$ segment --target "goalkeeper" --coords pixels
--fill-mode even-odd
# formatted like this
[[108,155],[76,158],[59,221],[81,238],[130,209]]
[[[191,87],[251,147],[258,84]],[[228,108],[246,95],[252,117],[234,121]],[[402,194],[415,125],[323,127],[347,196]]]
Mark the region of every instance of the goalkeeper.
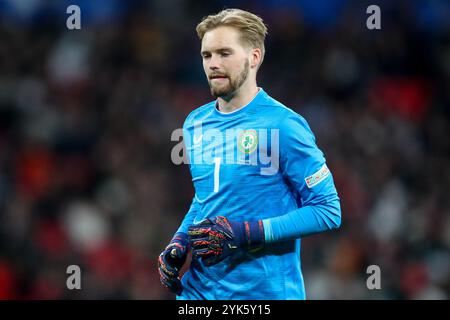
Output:
[[[196,28],[201,42],[201,53],[204,69],[212,95],[217,99],[189,113],[183,127],[183,133],[195,194],[189,210],[171,242],[159,257],[159,270],[162,283],[177,295],[177,299],[306,299],[301,266],[301,237],[340,227],[341,215],[339,198],[323,154],[316,145],[314,135],[304,118],[271,97],[256,82],[256,75],[265,55],[264,42],[267,30],[261,18],[248,12],[236,9],[228,9],[205,18]],[[192,261],[187,272],[180,280],[180,271],[190,250],[192,254]]]

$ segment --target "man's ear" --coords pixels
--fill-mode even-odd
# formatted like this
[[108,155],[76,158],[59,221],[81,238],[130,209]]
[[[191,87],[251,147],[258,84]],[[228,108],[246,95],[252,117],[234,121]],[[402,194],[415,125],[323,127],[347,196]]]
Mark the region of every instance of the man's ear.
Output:
[[260,48],[253,48],[251,52],[250,67],[253,68],[257,68],[259,65],[261,61],[262,57],[262,53]]

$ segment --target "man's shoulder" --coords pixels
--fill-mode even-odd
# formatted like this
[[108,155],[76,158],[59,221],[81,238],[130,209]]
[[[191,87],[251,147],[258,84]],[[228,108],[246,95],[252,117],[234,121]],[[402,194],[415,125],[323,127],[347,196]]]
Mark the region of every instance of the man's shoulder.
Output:
[[283,103],[266,94],[265,98],[263,100],[260,107],[270,120],[271,126],[279,130],[281,136],[285,137],[289,136],[298,139],[311,139],[315,142],[315,137],[307,120],[303,116],[293,109],[288,107]]
[[301,122],[306,122],[303,116],[302,116],[291,108],[286,106],[285,104],[270,96],[267,94],[263,100],[260,104],[260,110],[267,113],[273,120],[278,122],[281,126],[284,122],[285,124],[287,119],[294,120]]

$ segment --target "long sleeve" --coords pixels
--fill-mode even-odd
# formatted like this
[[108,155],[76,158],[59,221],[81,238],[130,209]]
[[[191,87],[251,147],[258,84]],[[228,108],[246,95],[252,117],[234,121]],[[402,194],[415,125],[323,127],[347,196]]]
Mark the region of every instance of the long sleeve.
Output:
[[289,116],[284,119],[280,125],[280,166],[284,179],[292,188],[298,199],[299,208],[283,215],[263,220],[266,242],[272,242],[299,238],[307,235],[325,231],[339,227],[341,222],[341,212],[339,198],[334,183],[332,175],[326,164],[324,155],[316,145],[314,136],[306,121],[297,114],[291,111]]
[[195,197],[194,195],[194,197],[189,210],[185,216],[180,226],[177,231],[177,233],[180,232],[188,234],[187,233],[188,227],[192,224],[196,216],[197,216],[199,205]]
[[[177,232],[187,233],[189,227],[193,222],[199,211],[199,207],[200,205],[197,200],[195,194],[194,196],[191,205],[183,220],[178,229]],[[183,126],[183,142],[185,146],[185,150],[190,150],[191,146],[191,141],[189,132],[186,128],[186,124],[190,117],[188,116]],[[186,156],[189,161],[189,168],[192,173],[192,169],[190,153],[186,151]]]

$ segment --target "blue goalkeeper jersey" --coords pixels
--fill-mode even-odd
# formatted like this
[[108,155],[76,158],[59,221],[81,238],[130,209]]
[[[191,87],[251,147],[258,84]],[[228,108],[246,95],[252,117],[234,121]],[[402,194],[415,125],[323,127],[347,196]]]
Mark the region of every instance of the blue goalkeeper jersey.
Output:
[[183,132],[186,153],[195,190],[195,194],[190,208],[177,232],[187,233],[188,227],[204,219],[221,215],[235,221],[263,220],[266,243],[263,249],[255,252],[244,251],[232,256],[213,266],[205,266],[200,259],[193,259],[188,270],[182,278],[183,292],[177,299],[306,299],[305,290],[301,267],[301,238],[307,235],[333,229],[340,225],[341,214],[339,200],[332,176],[323,154],[316,145],[314,135],[304,118],[268,95],[263,89],[259,88],[257,95],[245,106],[230,113],[221,113],[216,106],[215,100],[191,112],[184,123]]

